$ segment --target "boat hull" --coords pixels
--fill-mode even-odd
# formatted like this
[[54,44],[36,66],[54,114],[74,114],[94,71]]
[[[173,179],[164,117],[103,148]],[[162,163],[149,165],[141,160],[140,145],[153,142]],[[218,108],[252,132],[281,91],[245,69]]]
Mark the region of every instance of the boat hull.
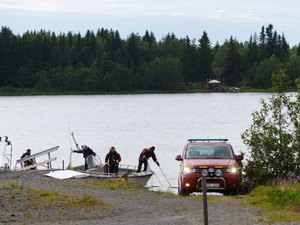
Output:
[[98,166],[92,169],[86,170],[85,172],[84,167],[84,165],[80,166],[74,167],[72,169],[79,172],[83,172],[89,175],[89,177],[93,177],[103,179],[119,179],[119,180],[123,179],[128,181],[129,183],[143,185],[141,186],[145,186],[148,184],[147,183],[154,173],[154,172],[150,170],[137,173],[136,167],[132,166],[122,165],[119,166],[119,172],[117,173],[104,173],[104,169],[103,165]]

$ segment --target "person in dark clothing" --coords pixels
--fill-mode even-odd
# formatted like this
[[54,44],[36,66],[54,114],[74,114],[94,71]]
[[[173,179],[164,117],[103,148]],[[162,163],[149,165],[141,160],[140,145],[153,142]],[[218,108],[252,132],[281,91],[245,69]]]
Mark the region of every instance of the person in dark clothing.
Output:
[[[36,164],[35,163],[35,159],[29,159],[25,161],[24,162],[24,166],[26,167],[32,165]],[[25,153],[21,156],[21,159],[27,157],[31,155],[31,149],[27,149]],[[36,168],[37,167],[33,167],[32,169],[31,167],[31,170],[35,170]]]
[[91,155],[96,156],[96,153],[90,148],[86,145],[83,145],[82,148],[82,150],[73,150],[73,152],[78,153],[83,153],[83,156],[85,160],[85,170],[89,169],[88,168],[87,160],[86,159]]
[[105,158],[105,164],[104,169],[105,173],[118,173],[119,163],[121,161],[121,157],[119,153],[116,150],[114,146],[112,146],[107,154]]
[[160,165],[158,161],[157,160],[156,156],[154,152],[155,148],[153,145],[152,147],[143,149],[144,150],[140,153],[139,160],[138,168],[137,173],[141,172],[141,168],[144,163],[144,170],[142,171],[146,171],[148,166],[148,160],[151,156],[153,160],[158,166]]

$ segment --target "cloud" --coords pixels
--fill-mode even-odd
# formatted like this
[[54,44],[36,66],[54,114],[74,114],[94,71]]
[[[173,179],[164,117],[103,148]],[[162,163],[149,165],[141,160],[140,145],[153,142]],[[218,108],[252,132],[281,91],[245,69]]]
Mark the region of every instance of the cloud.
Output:
[[69,12],[88,13],[118,15],[129,15],[133,16],[146,15],[158,16],[165,15],[183,15],[183,14],[177,4],[170,4],[170,2],[166,2],[164,3],[157,0],[150,1],[142,0],[99,0],[12,0],[14,1],[6,0],[2,0],[0,3],[0,9],[6,9],[23,10],[35,12]]
[[246,11],[238,11],[240,12],[234,11],[230,11],[226,9],[219,9],[207,15],[207,17],[208,19],[228,21],[237,22],[244,22],[257,21],[263,18],[260,17],[260,16],[254,13]]
[[113,15],[135,17],[145,16],[158,17],[178,16],[186,18],[221,20],[240,22],[244,22],[262,20],[278,20],[290,18],[293,20],[298,20],[300,2],[293,0],[264,0],[265,1],[257,0],[209,0],[174,0],[172,1],[166,0],[82,0],[0,0],[0,9],[5,9],[24,10],[34,12],[66,12],[81,13],[85,14],[89,13],[105,15]]

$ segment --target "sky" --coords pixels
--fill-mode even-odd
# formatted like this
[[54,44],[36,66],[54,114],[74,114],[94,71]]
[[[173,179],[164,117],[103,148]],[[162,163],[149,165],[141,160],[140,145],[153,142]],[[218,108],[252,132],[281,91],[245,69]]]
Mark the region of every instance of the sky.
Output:
[[105,28],[120,32],[121,37],[125,39],[132,33],[144,35],[146,30],[153,32],[158,41],[169,33],[174,33],[177,38],[183,38],[187,36],[198,41],[205,30],[213,46],[218,41],[221,45],[225,40],[229,40],[231,36],[241,42],[249,41],[250,36],[255,33],[259,34],[262,26],[273,25],[278,34],[284,34],[287,41],[291,47],[300,43],[300,0],[0,0],[0,23],[1,27],[6,26],[10,28],[14,34],[22,34],[27,31],[40,30],[44,30],[54,32],[58,34],[70,32],[85,34],[87,30],[91,30],[96,31],[100,28]]

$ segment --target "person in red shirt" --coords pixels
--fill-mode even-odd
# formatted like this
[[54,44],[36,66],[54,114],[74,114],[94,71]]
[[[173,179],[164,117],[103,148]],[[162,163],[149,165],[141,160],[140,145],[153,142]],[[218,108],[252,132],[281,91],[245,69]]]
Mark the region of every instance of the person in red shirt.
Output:
[[106,173],[118,173],[119,163],[121,161],[121,157],[119,153],[116,150],[114,146],[112,146],[107,154],[105,158],[105,162],[104,171]]
[[148,160],[151,156],[153,160],[158,166],[160,165],[158,161],[157,160],[156,156],[154,152],[155,148],[153,145],[152,147],[143,149],[144,150],[140,153],[139,160],[138,168],[137,173],[141,172],[141,168],[144,163],[144,167],[143,171],[146,171],[148,166]]

